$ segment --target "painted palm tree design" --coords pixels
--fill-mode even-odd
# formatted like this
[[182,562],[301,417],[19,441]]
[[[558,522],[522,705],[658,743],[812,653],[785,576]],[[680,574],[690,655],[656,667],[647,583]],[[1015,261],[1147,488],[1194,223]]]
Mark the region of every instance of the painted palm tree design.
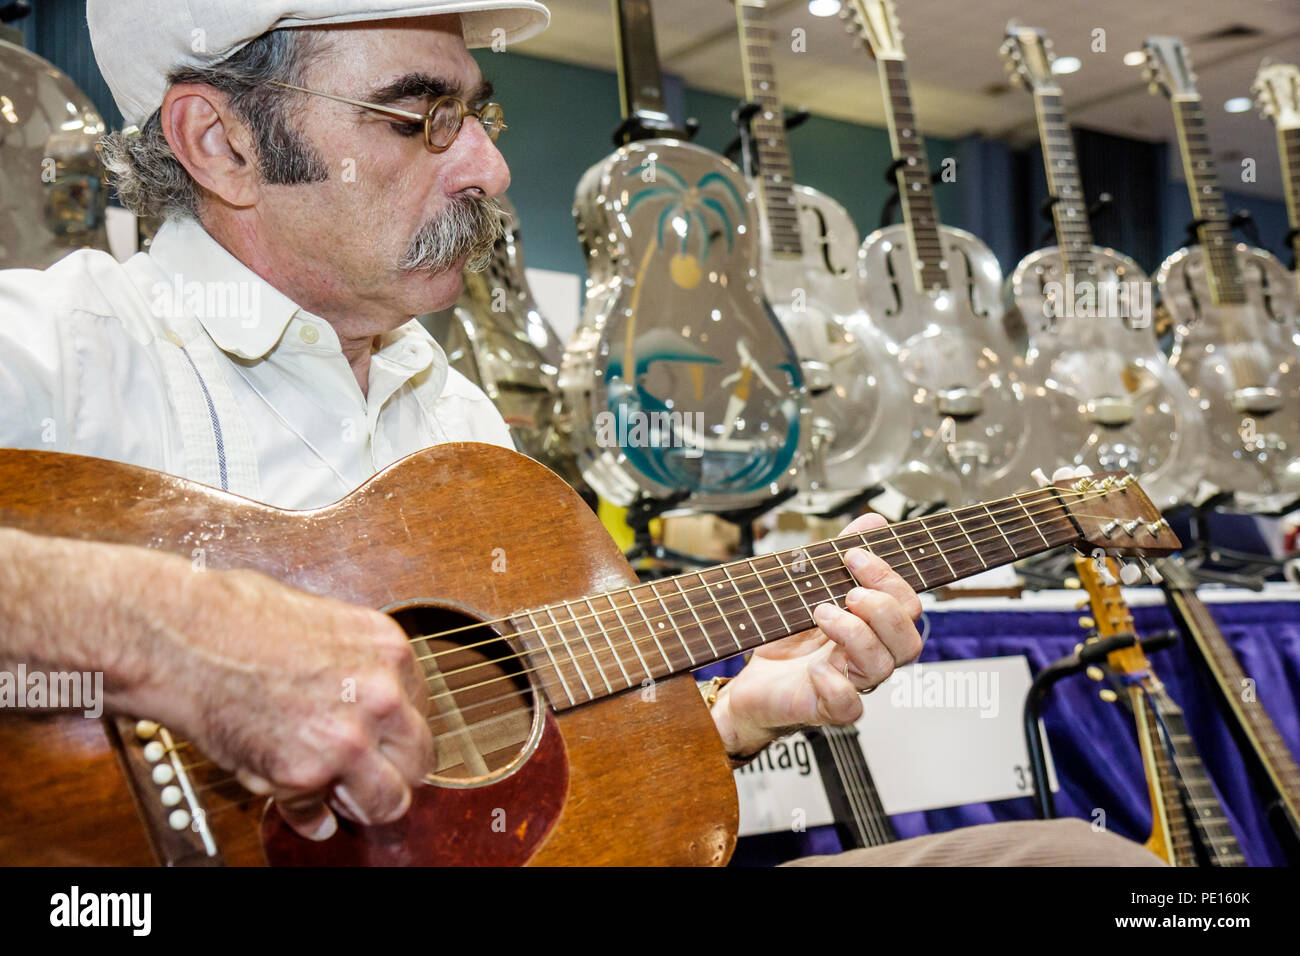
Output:
[[714,232],[710,214],[715,218],[719,233],[726,239],[728,251],[732,248],[736,226],[743,221],[744,201],[726,177],[715,171],[704,174],[692,187],[673,169],[659,164],[655,174],[656,184],[637,193],[630,200],[627,209],[629,217],[643,202],[667,198],[658,218],[653,248],[669,248],[665,243],[665,232],[670,223],[677,236],[678,249],[670,261],[670,274],[675,284],[684,289],[695,288],[702,275],[701,263],[707,260]]

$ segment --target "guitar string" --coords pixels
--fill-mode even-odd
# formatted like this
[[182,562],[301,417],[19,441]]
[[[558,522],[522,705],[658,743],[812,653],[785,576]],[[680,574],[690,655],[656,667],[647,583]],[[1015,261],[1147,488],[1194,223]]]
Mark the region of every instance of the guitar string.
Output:
[[[436,700],[444,696],[452,696],[456,693],[461,693],[504,680],[511,680],[543,669],[547,666],[543,664],[532,668],[527,668],[464,687],[460,687],[442,694],[431,695],[428,700]],[[1020,521],[1029,520],[1031,525],[1028,529],[1023,527],[1009,529],[1011,535],[1026,535],[1041,533],[1042,522],[1033,520],[1033,515],[1038,512],[1032,512],[1028,509],[1022,509],[1025,513],[1023,517],[1016,518]],[[620,642],[623,647],[632,646],[639,653],[641,644],[645,644],[648,648],[648,643],[655,640],[655,636],[653,632],[644,637],[638,637],[633,634],[627,639]],[[516,654],[486,662],[481,662],[456,671],[447,672],[443,677],[456,673],[479,667],[488,666],[495,663],[521,658],[527,656],[527,652],[520,654]],[[519,692],[513,692],[506,695],[470,705],[462,710],[466,711],[483,706],[487,706],[513,696]],[[961,576],[976,569],[975,561],[984,562],[976,556],[974,559],[968,558],[955,558],[959,562],[965,562]],[[998,534],[978,539],[970,539],[968,534],[963,533],[962,537],[967,537],[971,544],[978,544],[1003,537],[1007,532],[999,528]],[[580,650],[575,656],[568,641],[563,641],[564,645],[576,662],[577,657],[587,657],[594,656],[594,652]],[[833,596],[833,588],[828,585],[822,571],[814,567],[814,574],[822,578],[822,586],[826,588],[827,592]],[[700,619],[697,618],[700,624],[713,623],[719,620],[727,620],[723,614],[718,616]],[[803,592],[795,591],[794,593],[803,605],[805,611],[809,611],[807,604],[803,599]],[[1079,494],[1079,497],[1086,501],[1088,497],[1099,497],[1104,496],[1105,492],[1092,495],[1085,494]],[[739,592],[740,596],[757,593],[766,588],[757,588],[746,592]],[[833,569],[830,573],[844,573],[844,568]],[[455,733],[460,733],[465,731],[453,731],[439,736],[439,738]],[[957,539],[958,535],[952,535],[939,540]],[[502,639],[498,637],[483,643],[492,643]],[[1100,519],[1110,516],[1091,516]],[[807,575],[802,577],[810,578],[814,575]],[[611,649],[615,645],[610,642]],[[458,648],[454,650],[461,650],[465,648]],[[557,643],[556,647],[562,646]],[[736,652],[739,653],[742,647]],[[1059,520],[1055,518],[1051,520]],[[801,549],[793,549],[797,551]]]
[[[617,655],[618,645],[609,639],[609,631],[599,615],[614,612],[620,630],[630,632],[634,629],[622,620],[622,611],[632,609],[639,611],[643,622],[648,626],[647,635],[639,638],[634,636],[631,641],[620,639],[624,648],[631,644],[639,656],[642,641],[646,649],[650,649],[650,641],[658,645],[659,632],[649,626],[653,623],[667,621],[672,625],[672,635],[665,631],[664,635],[670,637],[674,635],[687,651],[688,659],[695,660],[684,639],[682,629],[675,622],[675,614],[679,615],[684,611],[690,611],[696,623],[704,633],[706,641],[716,654],[715,648],[704,624],[728,620],[730,615],[724,614],[701,618],[694,611],[693,606],[687,603],[677,612],[668,611],[664,599],[676,596],[671,593],[662,596],[651,586],[651,598],[643,602],[635,600],[626,605],[617,605],[611,600],[611,609],[607,611],[578,615],[569,610],[570,621],[561,622],[552,615],[553,623],[498,636],[468,645],[458,646],[447,650],[416,657],[416,661],[423,661],[460,652],[471,648],[499,642],[505,637],[538,634],[548,629],[555,630],[558,639],[553,643],[547,643],[543,636],[541,651],[548,652],[555,649],[567,654],[576,662],[577,657],[594,658],[599,668],[599,654],[591,645],[580,623],[578,629],[578,636],[573,638],[563,636],[562,627],[571,622],[576,624],[581,620],[595,618],[595,626],[599,633],[596,637],[596,647],[600,647],[600,638],[605,638],[605,644],[615,655],[616,662],[622,661]],[[771,603],[777,614],[785,622],[779,605],[789,597],[777,599],[773,595],[771,589],[760,575],[777,570],[786,570],[787,581],[782,581],[775,586],[781,589],[788,582],[805,581],[809,583],[814,576],[821,577],[823,585],[828,593],[828,600],[834,600],[833,588],[826,586],[825,573],[837,575],[846,571],[843,567],[828,568],[824,571],[816,566],[816,561],[810,561],[814,569],[811,573],[796,577],[790,574],[788,568],[775,567],[752,572],[747,575],[739,575],[725,583],[733,585],[731,594],[725,596],[720,600],[729,601],[734,597],[740,599],[742,610],[748,611],[753,620],[753,611],[744,603],[744,598],[763,593],[772,598]],[[1009,541],[1009,535],[1041,534],[1041,529],[1048,526],[1046,522],[1034,521],[1031,516],[1031,528],[1005,529],[999,528],[997,534],[981,538],[973,538],[966,532],[938,538],[930,537],[935,544],[944,541],[966,538],[969,545],[973,546],[1002,538]],[[520,652],[471,664],[441,673],[442,678],[474,669],[538,655],[539,650],[527,650]],[[918,559],[932,561],[939,558],[956,574],[953,561],[966,562],[967,569],[955,577],[963,577],[977,570],[970,558],[955,556],[951,559],[940,550],[934,557],[924,556]],[[734,580],[747,576],[759,577],[759,587],[744,590],[734,587]],[[703,588],[723,587],[723,582],[719,581],[685,589],[678,588],[683,594],[690,590],[699,590]],[[913,560],[909,557],[909,563],[924,589],[927,589],[923,576]],[[645,613],[643,606],[652,606],[657,601],[666,613]],[[882,557],[892,557],[898,554],[905,554],[911,549],[903,548],[892,552],[874,552]],[[412,643],[433,639],[441,635],[431,635],[412,639]],[[842,554],[836,544],[834,540],[822,543],[831,545],[834,552],[838,555]],[[979,555],[975,555],[974,560],[979,562],[983,569],[989,568]],[[595,598],[607,596],[603,594],[577,600],[588,603]],[[519,612],[515,617],[535,615],[537,611]],[[660,654],[671,667],[672,663],[660,646]],[[1078,515],[1082,517],[1091,517],[1101,520],[1108,516]],[[1063,514],[1047,520],[1052,521],[1063,519],[1067,516]],[[739,645],[739,640],[732,631],[731,639]],[[715,604],[721,612],[721,606],[715,598]],[[585,642],[590,650],[581,649]],[[562,664],[556,663],[557,672]],[[742,621],[740,625],[743,631],[745,626]],[[821,559],[831,555],[819,555]],[[633,619],[634,626],[640,623]],[[737,651],[745,649],[739,646]],[[796,588],[794,593],[801,593]]]
[[843,763],[854,776],[859,793],[858,798],[863,805],[862,814],[870,824],[872,837],[875,842],[869,845],[880,846],[891,841],[888,835],[888,820],[871,779],[867,764],[855,730],[854,734],[842,733],[835,734],[844,758]]
[[[902,525],[889,525],[808,545],[750,559],[742,559],[706,568],[696,574],[702,577],[705,572],[721,570],[730,582],[739,581],[749,577],[758,577],[761,587],[748,592],[736,592],[740,596],[757,593],[766,587],[761,575],[777,570],[790,570],[780,558],[802,554],[806,560],[810,549],[829,544],[836,553],[840,553],[837,542],[845,538],[856,537],[865,539],[867,535],[879,534],[883,540],[885,531],[893,539],[891,543],[900,546],[892,550],[872,551],[878,556],[885,558],[909,554],[913,548],[903,544],[900,534],[908,535],[925,533],[935,545],[965,537],[970,545],[976,543],[961,526],[961,522],[956,519],[957,511],[945,511],[917,521],[924,522],[935,518],[950,517],[955,525],[961,530],[961,534],[950,534],[936,539],[930,529],[924,525],[910,530],[906,528],[907,522]],[[576,615],[572,613],[572,604],[604,597],[610,600],[611,608],[640,610],[643,604],[652,604],[661,597],[651,588],[653,599],[642,602],[634,593],[634,588],[647,586],[640,584],[618,590],[600,593],[570,601],[547,605],[535,609],[519,611],[507,616],[460,626],[433,633],[409,638],[410,643],[437,639],[481,627],[510,622],[515,618],[533,615],[559,608],[568,610],[573,621],[595,619],[597,627],[603,629],[599,615],[606,612],[593,612]],[[1015,501],[1015,505],[993,512],[985,506],[973,506],[969,511],[977,507],[989,512],[982,517],[990,518],[1000,534],[979,541],[995,540],[1004,534],[997,520],[998,515],[1009,514],[1017,509],[1024,513],[1013,518],[1018,522],[1029,517],[1035,529],[1043,525],[1032,520],[1034,516],[1052,511],[1058,506],[1064,508],[1064,503],[1055,499],[1031,501],[1029,496],[1063,490],[1059,489],[1040,489],[1042,490],[996,500],[988,504],[996,504],[1000,501]],[[1092,499],[1104,497],[1113,492],[1109,491],[1094,492],[1067,492],[1079,499],[1071,505],[1076,506]],[[500,637],[494,637],[472,644],[462,645],[436,654],[444,655],[496,642]],[[556,625],[544,625],[511,632],[511,636],[521,637],[536,634]],[[720,582],[704,582],[687,588],[678,588],[683,594],[711,588]],[[762,557],[773,557],[777,563],[772,567],[764,569],[755,568],[754,563]],[[611,599],[620,593],[630,598],[629,604],[617,605]],[[732,576],[729,569],[747,565],[751,570]],[[1036,505],[1045,504],[1053,507],[1031,511],[1025,506],[1026,502]],[[908,557],[921,583],[925,587],[925,582],[913,560]],[[1103,515],[1075,515],[1103,520],[1112,517]],[[934,557],[922,556],[919,560],[934,560]],[[937,548],[938,557],[944,557],[941,548]],[[863,545],[850,545],[850,547],[865,546],[870,544],[864,540]],[[799,579],[812,578],[811,573]],[[680,577],[667,580],[680,581]],[[1059,517],[1067,517],[1064,511]],[[820,573],[814,566],[814,573]]]
[[863,772],[865,768],[865,757],[859,752],[855,761],[848,747],[860,747],[856,740],[856,731],[850,733],[832,726],[821,731],[830,748],[832,759],[846,796],[850,803],[859,838],[865,846],[880,846],[886,842],[884,830],[871,808]]
[[[545,664],[537,667],[524,669],[511,674],[504,675],[466,687],[461,688],[441,694],[432,695],[427,699],[434,700],[444,696],[452,696],[456,693],[463,693],[470,690],[503,680],[510,680],[543,669]],[[460,709],[461,713],[484,706],[488,706],[510,697],[527,695],[532,696],[534,693],[531,687],[526,690],[518,690],[489,700],[476,703]],[[511,716],[507,715],[497,715],[485,721],[479,721],[469,724],[466,728],[449,731],[436,735],[435,741],[457,734],[470,733],[475,729],[493,720]],[[1032,528],[1025,528],[1011,529],[1010,534],[1015,535],[1023,535],[1038,531],[1042,524],[1031,519]],[[971,559],[967,558],[966,563],[960,576],[964,576],[968,571],[972,572],[976,570],[976,566]],[[998,535],[990,535],[989,537],[971,541],[972,544],[981,543],[1001,537],[1005,532],[999,531]],[[189,765],[189,769],[205,765],[212,765],[212,761],[205,758]],[[635,645],[639,642],[647,639],[632,637],[622,643]],[[194,746],[190,741],[182,744],[178,744],[175,749],[179,750]],[[803,595],[796,591],[796,595],[804,605],[804,610],[808,611],[807,603],[803,601]],[[1101,497],[1109,492],[1102,492],[1091,497]],[[710,622],[724,618],[720,617],[706,619]],[[1087,516],[1099,519],[1110,517],[1108,516]],[[580,652],[580,656],[589,656],[584,652]],[[1025,508],[1027,517],[1032,514]],[[1086,499],[1086,495],[1080,494],[1079,496]],[[214,786],[225,781],[217,781]],[[520,657],[524,655],[513,655],[513,657]],[[231,775],[227,780],[234,779]],[[826,580],[823,576],[823,586]],[[960,562],[964,559],[956,558]],[[649,636],[653,640],[653,633]],[[836,569],[842,572],[844,569]],[[749,593],[757,593],[758,588],[754,592]],[[435,719],[441,715],[435,715]],[[828,591],[832,590],[827,586]],[[953,538],[958,537],[953,534]]]
[[[499,676],[496,678],[473,684],[468,687],[458,688],[453,692],[449,691],[440,695],[431,695],[428,700],[437,700],[437,698],[445,696],[453,696],[457,693],[463,693],[478,687],[483,687],[487,684],[500,682],[498,680],[510,680],[538,670],[545,669],[545,665],[536,667],[532,667],[510,674]],[[492,698],[488,701],[479,701],[473,704],[460,709],[462,713],[468,713],[469,710],[475,709],[490,705],[508,698],[518,696],[533,696],[532,688],[515,691],[502,696]],[[1023,522],[1027,517],[1031,524],[1031,528],[1010,528],[1010,535],[1030,535],[1030,533],[1039,533],[1039,529],[1043,527],[1043,523],[1037,522],[1032,518],[1033,512],[1023,509],[1027,513],[1021,518],[1017,518]],[[488,722],[492,721],[501,717],[508,717],[509,713],[505,715],[497,715],[484,721],[477,721],[470,724],[466,727],[459,730],[443,732],[435,737],[435,741],[445,739],[445,737],[466,732],[472,732],[475,728],[483,726]],[[983,542],[997,540],[998,537],[1003,537],[1007,533],[1001,529],[997,535],[993,535],[976,540],[972,540],[968,535],[962,535],[970,539],[971,545],[978,544],[983,544]],[[976,565],[971,558],[957,558],[958,563],[965,561],[965,565],[961,573],[962,576],[976,570]],[[635,646],[642,641],[647,641],[646,637],[639,638],[633,635],[629,640],[622,641],[624,645],[631,644]],[[1105,497],[1106,492],[1088,495],[1088,493],[1074,493],[1080,498],[1085,500],[1089,497]],[[206,765],[212,765],[212,761],[206,759],[197,761],[187,767],[196,767]],[[805,611],[810,611],[806,601],[803,601],[803,594],[797,591],[793,593],[799,598]],[[701,623],[711,623],[717,620],[724,620],[723,614],[718,617],[701,620]],[[192,747],[192,743],[186,741],[182,744],[177,744],[176,749],[184,749]],[[1092,518],[1101,519],[1109,518],[1109,515],[1083,515],[1086,516],[1092,516]],[[828,592],[832,592],[832,588],[827,585],[823,575],[823,587],[826,587]],[[581,652],[577,656],[586,657],[591,655],[585,652]],[[504,659],[511,659],[517,657],[523,657],[523,654],[517,654],[511,658],[501,658]],[[218,779],[218,782],[211,784],[211,786],[217,786],[223,781]],[[836,568],[835,572],[842,572],[845,568]],[[744,593],[758,593],[759,589],[754,589],[754,592],[741,592]],[[654,639],[653,632],[649,637],[650,641]],[[873,530],[876,531],[883,531],[883,528]],[[1052,502],[1059,506],[1061,502]],[[568,649],[572,657],[572,648]],[[954,535],[948,537],[953,538],[959,537]],[[437,719],[438,715],[434,715],[433,719]],[[829,555],[822,555],[822,557],[829,557]],[[230,777],[226,780],[233,779],[235,777]],[[956,572],[956,566],[952,569]],[[828,543],[833,545],[833,541]],[[981,560],[979,564],[984,564]],[[820,571],[816,572],[820,576]],[[795,551],[802,549],[793,549]],[[478,666],[486,666],[484,665],[475,665]],[[948,538],[943,539],[948,541]]]

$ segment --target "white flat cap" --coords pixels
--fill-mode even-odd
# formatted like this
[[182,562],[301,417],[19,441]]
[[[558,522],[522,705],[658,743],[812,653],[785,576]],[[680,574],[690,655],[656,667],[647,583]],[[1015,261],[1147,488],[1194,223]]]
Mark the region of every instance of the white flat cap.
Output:
[[96,60],[127,125],[141,126],[162,105],[170,72],[180,67],[205,68],[222,61],[264,33],[275,29],[431,15],[460,14],[467,47],[489,46],[498,38],[510,45],[542,32],[550,21],[546,6],[532,0],[293,0],[87,0],[87,19]]

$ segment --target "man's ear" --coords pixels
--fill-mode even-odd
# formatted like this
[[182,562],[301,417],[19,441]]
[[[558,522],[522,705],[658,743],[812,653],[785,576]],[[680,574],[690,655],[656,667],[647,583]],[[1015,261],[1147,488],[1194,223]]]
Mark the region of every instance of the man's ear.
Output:
[[232,112],[226,95],[205,84],[179,84],[169,88],[162,104],[160,118],[163,132],[175,156],[198,184],[224,202],[236,208],[254,205],[260,196],[260,180],[250,131]]

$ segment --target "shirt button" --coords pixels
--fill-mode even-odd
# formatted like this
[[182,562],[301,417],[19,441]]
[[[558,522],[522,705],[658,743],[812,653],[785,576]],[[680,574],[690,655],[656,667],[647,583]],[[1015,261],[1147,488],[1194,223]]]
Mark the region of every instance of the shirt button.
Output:
[[165,336],[169,342],[178,347],[184,347],[185,343],[182,337],[174,329],[166,329]]
[[299,335],[302,341],[308,345],[312,345],[318,342],[320,335],[319,330],[315,327],[311,325],[303,325],[299,331]]

